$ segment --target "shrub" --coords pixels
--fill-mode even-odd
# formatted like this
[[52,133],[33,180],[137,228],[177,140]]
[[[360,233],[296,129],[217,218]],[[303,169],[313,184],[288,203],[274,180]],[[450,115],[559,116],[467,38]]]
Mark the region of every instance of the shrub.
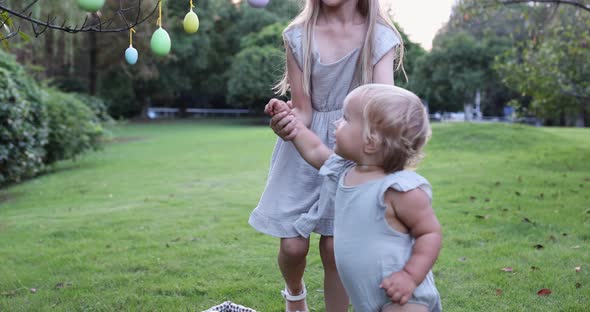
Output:
[[46,89],[45,102],[47,109],[49,120],[49,135],[46,147],[45,163],[48,164],[61,160],[73,158],[87,150],[97,150],[101,145],[101,138],[105,134],[99,119],[91,108],[84,102],[80,96],[74,94],[66,93],[53,89]]
[[44,168],[43,161],[45,155],[44,146],[47,142],[48,133],[47,114],[45,108],[41,102],[42,95],[39,86],[27,75],[22,67],[18,64],[13,57],[0,50],[0,185],[12,182],[17,182],[24,178],[34,176]]

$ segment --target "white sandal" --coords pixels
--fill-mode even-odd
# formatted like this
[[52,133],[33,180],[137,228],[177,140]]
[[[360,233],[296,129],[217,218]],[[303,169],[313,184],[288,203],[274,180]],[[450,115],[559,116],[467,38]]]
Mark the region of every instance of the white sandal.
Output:
[[[307,295],[305,284],[303,284],[303,289],[301,294],[295,296],[290,294],[286,285],[284,290],[281,290],[281,294],[285,300],[293,302],[296,301],[300,301],[305,299]],[[288,310],[285,312],[308,312],[307,310],[299,311],[301,310],[292,311],[288,311]]]

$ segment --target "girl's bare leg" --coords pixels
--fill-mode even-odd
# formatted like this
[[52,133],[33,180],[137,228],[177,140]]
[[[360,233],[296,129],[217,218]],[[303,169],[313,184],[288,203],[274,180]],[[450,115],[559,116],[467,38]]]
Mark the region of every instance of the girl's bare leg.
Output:
[[[278,258],[278,264],[286,284],[289,294],[296,296],[303,292],[303,276],[306,264],[306,258],[309,248],[309,240],[302,237],[298,237],[294,238],[281,238],[280,247]],[[305,299],[298,301],[287,301],[287,311],[308,311]]]
[[342,284],[336,268],[333,245],[333,237],[329,236],[322,236],[320,239],[320,253],[324,269],[324,292],[326,312],[346,312],[348,308],[349,300],[345,290]]

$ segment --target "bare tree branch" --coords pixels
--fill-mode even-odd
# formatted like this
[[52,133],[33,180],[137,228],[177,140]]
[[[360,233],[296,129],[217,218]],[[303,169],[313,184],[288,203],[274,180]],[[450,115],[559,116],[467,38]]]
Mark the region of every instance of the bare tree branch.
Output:
[[497,0],[496,2],[500,4],[506,5],[513,4],[534,3],[559,4],[569,5],[580,8],[583,10],[590,12],[590,4],[587,4],[580,1],[570,0]]
[[[97,21],[89,26],[88,22],[90,14],[87,15],[83,23],[79,28],[77,24],[73,26],[69,25],[65,19],[61,24],[56,23],[57,17],[48,16],[46,21],[39,20],[32,17],[32,12],[28,11],[41,0],[32,0],[23,10],[19,11],[8,7],[0,0],[0,12],[5,12],[9,14],[9,18],[12,17],[31,23],[36,38],[49,29],[61,31],[69,33],[90,32],[108,33],[117,32],[123,32],[142,23],[151,17],[157,12],[158,4],[161,0],[158,1],[152,11],[146,16],[141,17],[141,8],[143,0],[136,0],[138,5],[124,8],[121,2],[119,8],[111,18],[104,20],[101,19],[99,14],[92,13],[93,20]],[[134,19],[131,23],[125,18],[124,13],[135,9],[137,12]],[[115,23],[115,17],[119,17],[124,24],[119,27],[112,27]],[[18,33],[12,33],[7,36],[4,36],[0,41],[13,37]],[[6,20],[1,20],[0,28],[8,21]]]

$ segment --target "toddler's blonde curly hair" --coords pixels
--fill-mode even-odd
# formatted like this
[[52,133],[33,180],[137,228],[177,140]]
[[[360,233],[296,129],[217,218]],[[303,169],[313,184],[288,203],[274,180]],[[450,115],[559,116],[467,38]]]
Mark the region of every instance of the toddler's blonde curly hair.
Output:
[[412,92],[396,86],[381,84],[368,84],[357,88],[350,94],[357,93],[360,101],[365,103],[363,114],[364,123],[363,130],[363,135],[365,142],[374,141],[379,148],[383,161],[383,169],[388,173],[415,167],[423,157],[423,148],[431,136],[431,131],[428,114],[421,100]]

